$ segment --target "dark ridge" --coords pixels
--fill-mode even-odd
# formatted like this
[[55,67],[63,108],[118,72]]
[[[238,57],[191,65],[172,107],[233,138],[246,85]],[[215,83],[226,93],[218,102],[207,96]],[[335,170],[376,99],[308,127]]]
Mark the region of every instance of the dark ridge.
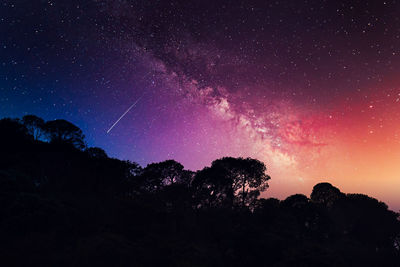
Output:
[[269,177],[265,165],[256,159],[223,157],[214,161],[211,166],[196,172],[186,170],[182,164],[173,160],[149,164],[144,168],[133,162],[109,158],[102,148],[88,148],[81,130],[70,122],[63,120],[46,121],[33,115],[17,119],[7,118],[0,120],[0,238],[0,266],[400,266],[400,229],[399,214],[389,210],[386,204],[366,195],[358,194],[346,194],[328,183],[320,183],[315,186],[310,197],[300,194],[290,196],[284,200],[259,198],[260,193],[268,188]]

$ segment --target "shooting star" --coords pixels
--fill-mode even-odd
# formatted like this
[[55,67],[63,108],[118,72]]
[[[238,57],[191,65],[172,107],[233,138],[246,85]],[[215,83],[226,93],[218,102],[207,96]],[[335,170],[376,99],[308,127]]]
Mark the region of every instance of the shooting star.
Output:
[[144,94],[141,96],[128,108],[119,118],[107,131],[107,134],[111,131],[118,122],[131,110],[139,101],[143,96]]

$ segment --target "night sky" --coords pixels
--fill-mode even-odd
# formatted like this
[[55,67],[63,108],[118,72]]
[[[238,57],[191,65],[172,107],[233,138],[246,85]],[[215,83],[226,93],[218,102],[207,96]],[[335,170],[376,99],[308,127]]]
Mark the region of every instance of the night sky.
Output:
[[[329,181],[345,192],[365,193],[388,203],[392,209],[400,210],[400,4],[396,1],[325,1],[321,0],[299,1],[203,1],[63,0],[2,0],[0,6],[0,117],[20,117],[27,114],[35,114],[47,120],[63,118],[77,125],[85,132],[88,145],[104,148],[110,156],[135,161],[143,165],[173,158],[192,170],[200,169],[223,156],[248,156],[264,161],[271,176],[270,188],[262,196],[283,198],[294,193],[309,194],[316,182]],[[107,133],[110,127],[138,100],[135,106]]]

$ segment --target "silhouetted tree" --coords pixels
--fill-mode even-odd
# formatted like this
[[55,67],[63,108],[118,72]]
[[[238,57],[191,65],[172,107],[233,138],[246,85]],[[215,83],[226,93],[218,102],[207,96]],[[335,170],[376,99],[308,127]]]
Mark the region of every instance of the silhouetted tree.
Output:
[[[326,227],[327,223],[326,216],[321,212],[319,208],[320,206],[311,201],[308,197],[302,194],[295,194],[288,197],[281,202],[281,210],[286,213],[286,223],[292,227],[291,234],[299,236],[306,236],[312,234],[318,235],[322,233],[322,227]],[[285,218],[280,218],[282,224]]]
[[309,203],[309,201],[308,197],[302,194],[295,194],[286,198],[286,199],[282,201],[282,205],[287,207],[294,208],[301,208],[305,206]]
[[262,191],[268,188],[268,181],[270,178],[266,173],[266,168],[265,164],[258,160],[249,158],[240,158],[224,157],[224,158],[217,160],[212,163],[212,167],[218,166],[218,168],[222,168],[226,170],[226,174],[232,179],[232,185],[233,191],[235,195],[243,207],[252,204]]
[[25,126],[28,130],[28,133],[32,135],[33,136],[35,140],[39,140],[42,136],[43,138],[45,123],[43,119],[38,117],[34,115],[25,115],[22,119],[22,121]]
[[175,184],[190,184],[191,175],[189,171],[184,170],[183,165],[179,163],[174,160],[167,160],[162,162],[156,163],[152,163],[148,165],[144,168],[142,173],[139,178],[140,180],[141,186],[145,191],[150,192],[155,192],[167,186]]
[[195,183],[196,189],[209,197],[212,202],[219,203],[225,202],[227,203],[231,202],[233,204],[234,199],[236,198],[242,207],[248,206],[255,203],[254,202],[262,191],[268,188],[268,181],[270,178],[266,173],[266,166],[260,161],[249,158],[244,159],[240,158],[226,157],[213,161],[210,168],[206,168],[196,174]]
[[213,166],[211,167],[206,167],[200,171],[196,172],[192,185],[195,197],[195,202],[197,203],[197,207],[233,207],[234,194],[232,186],[233,182],[227,170],[218,166]]
[[313,187],[313,189],[310,197],[312,201],[322,204],[326,206],[332,206],[334,202],[344,196],[344,194],[340,192],[341,191],[337,188],[331,185],[330,183],[325,182],[323,183],[319,183]]
[[389,210],[386,204],[366,195],[360,194],[345,194],[340,200],[336,201],[331,211],[332,217],[341,232],[354,237],[363,242],[367,242],[368,244],[372,244],[377,247],[384,247],[393,248],[397,237],[400,235],[400,227],[399,214]]
[[46,132],[51,142],[56,143],[69,143],[73,145],[78,149],[82,149],[85,147],[84,136],[81,129],[66,120],[60,119],[46,122],[45,127]]

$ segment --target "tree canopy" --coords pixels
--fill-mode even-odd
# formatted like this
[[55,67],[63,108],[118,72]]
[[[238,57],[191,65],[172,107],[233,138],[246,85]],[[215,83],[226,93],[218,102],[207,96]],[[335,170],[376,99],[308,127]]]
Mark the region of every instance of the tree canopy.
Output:
[[32,135],[33,136],[35,140],[39,140],[44,135],[45,131],[45,121],[41,118],[34,115],[25,115],[22,119],[22,121],[25,126],[28,130],[28,133]]
[[225,157],[212,162],[211,167],[204,169],[197,174],[195,178],[195,185],[198,191],[212,199],[210,199],[214,204],[226,202],[231,204],[235,202],[243,207],[251,205],[257,198],[261,192],[268,188],[268,181],[270,178],[266,173],[266,167],[264,163],[255,159],[247,158],[239,158]]
[[47,134],[51,142],[56,143],[68,143],[73,145],[77,148],[82,149],[86,147],[84,139],[85,137],[81,129],[75,125],[65,120],[61,119],[56,119],[58,120],[49,121],[45,123],[44,127]]
[[313,189],[311,195],[311,200],[317,203],[319,203],[328,206],[332,206],[334,202],[341,198],[343,195],[338,188],[334,187],[329,183],[325,182],[323,183],[319,183],[313,187]]

